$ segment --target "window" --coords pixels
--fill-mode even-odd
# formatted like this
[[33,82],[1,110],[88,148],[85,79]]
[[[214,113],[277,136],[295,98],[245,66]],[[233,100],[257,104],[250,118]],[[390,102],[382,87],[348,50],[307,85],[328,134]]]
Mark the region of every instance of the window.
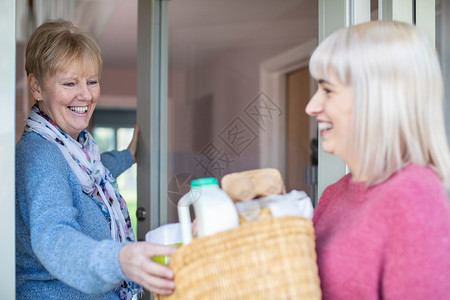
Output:
[[[127,148],[133,136],[135,120],[135,111],[129,111],[105,110],[98,109],[94,113],[91,133],[99,148],[100,153],[115,150],[121,151]],[[119,192],[125,200],[127,204],[134,233],[137,234],[136,219],[137,197],[137,168],[135,163],[133,166],[116,178],[119,188]]]

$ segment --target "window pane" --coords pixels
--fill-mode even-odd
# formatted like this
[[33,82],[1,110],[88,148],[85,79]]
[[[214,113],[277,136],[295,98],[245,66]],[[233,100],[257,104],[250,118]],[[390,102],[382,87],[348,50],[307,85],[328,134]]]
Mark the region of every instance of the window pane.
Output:
[[[94,127],[92,134],[99,148],[100,153],[115,150],[123,150],[127,148],[133,136],[133,128],[118,128],[117,131],[111,127]],[[133,166],[124,172],[116,179],[119,187],[119,191],[125,201],[126,201],[134,233],[137,233],[136,224],[137,193],[137,187],[136,183],[137,177],[137,172],[136,163]],[[117,148],[116,145],[116,135],[117,137]]]
[[100,153],[113,150],[115,149],[115,133],[113,128],[103,127],[95,127],[92,132],[93,137],[99,148]]
[[133,128],[120,128],[118,129],[117,130],[117,148],[118,150],[122,150],[127,148],[132,138],[134,130]]
[[[120,175],[117,180],[119,186],[119,190],[121,194],[125,200],[127,204],[134,232],[137,233],[136,224],[137,193],[137,168],[135,163],[133,166]],[[117,150],[123,150],[127,148],[132,138],[134,130],[133,128],[118,128],[117,131]]]

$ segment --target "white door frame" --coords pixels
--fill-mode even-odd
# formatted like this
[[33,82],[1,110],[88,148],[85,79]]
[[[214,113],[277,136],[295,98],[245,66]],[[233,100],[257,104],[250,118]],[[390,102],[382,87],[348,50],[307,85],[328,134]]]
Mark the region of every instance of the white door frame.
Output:
[[167,0],[138,0],[138,34],[137,79],[137,122],[140,127],[140,136],[137,154],[137,197],[138,209],[143,208],[146,213],[145,219],[137,221],[137,236],[138,240],[144,240],[146,232],[163,224],[167,224],[167,133],[168,121],[167,117],[168,47],[167,12],[168,4]]
[[[332,1],[326,0],[319,0],[319,30],[318,35],[319,39],[319,43],[327,37],[331,33],[340,28],[349,26],[365,22],[370,21],[370,0],[336,0]],[[338,180],[349,171],[346,165],[339,157],[330,154],[324,151],[321,146],[321,139],[319,134],[318,161],[318,198],[319,200],[324,189],[331,184]]]
[[0,220],[0,254],[0,289],[2,293],[1,297],[5,299],[15,299],[15,201],[15,103],[16,75],[15,77],[16,45],[15,35],[16,31],[16,0],[2,0],[0,3],[0,46],[0,93],[0,97],[2,105],[0,112],[0,154],[1,158],[0,167],[1,196],[0,203],[0,209],[2,213]]

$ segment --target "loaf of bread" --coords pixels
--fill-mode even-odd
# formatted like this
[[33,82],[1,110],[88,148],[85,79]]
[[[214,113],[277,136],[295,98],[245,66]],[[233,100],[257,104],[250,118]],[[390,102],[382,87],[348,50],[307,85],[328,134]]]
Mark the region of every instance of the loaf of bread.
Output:
[[283,194],[286,192],[284,183],[280,173],[277,169],[266,168],[264,169],[259,169],[229,174],[224,176],[221,181],[221,187],[230,197],[235,202],[249,201],[253,199],[276,194]]

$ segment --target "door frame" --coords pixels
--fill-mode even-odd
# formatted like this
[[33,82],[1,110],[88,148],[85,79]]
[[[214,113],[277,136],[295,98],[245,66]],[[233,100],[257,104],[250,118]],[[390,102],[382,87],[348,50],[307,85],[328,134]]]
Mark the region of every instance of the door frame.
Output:
[[2,108],[0,112],[0,135],[1,139],[0,148],[0,153],[2,158],[0,164],[0,179],[2,186],[0,205],[2,212],[2,218],[0,218],[0,238],[2,242],[0,244],[0,263],[1,267],[0,276],[0,289],[4,298],[9,299],[15,299],[15,217],[15,116],[16,110],[15,106],[16,82],[16,22],[15,18],[16,14],[16,0],[2,0],[0,3],[0,28],[2,28],[0,35],[0,64],[1,68],[0,77],[0,99],[2,99]]
[[168,51],[168,30],[167,26],[168,0],[138,0],[138,42],[137,65],[137,122],[140,127],[140,135],[137,154],[137,206],[143,208],[145,212],[144,219],[137,222],[137,240],[145,240],[145,234],[150,230],[167,223],[167,136],[168,120],[167,115]]

